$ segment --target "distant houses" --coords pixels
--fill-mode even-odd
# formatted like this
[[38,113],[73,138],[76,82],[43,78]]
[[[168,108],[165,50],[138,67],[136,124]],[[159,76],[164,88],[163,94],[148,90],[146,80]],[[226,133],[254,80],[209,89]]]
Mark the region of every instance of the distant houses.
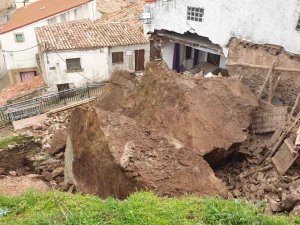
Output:
[[[47,86],[49,91],[53,92],[81,86],[91,83],[101,82],[109,80],[111,72],[115,69],[124,69],[134,72],[139,72],[144,70],[146,64],[150,59],[150,46],[148,38],[142,31],[142,23],[138,18],[139,13],[142,12],[144,2],[138,2],[126,3],[124,10],[113,10],[111,17],[106,14],[100,19],[101,13],[97,12],[96,0],[70,0],[66,1],[56,0],[39,0],[18,9],[10,20],[0,31],[1,49],[11,84],[19,84],[41,75]],[[120,5],[116,8],[124,7],[122,2],[115,2]]]
[[99,16],[96,10],[96,0],[69,0],[65,1],[57,0],[40,0],[21,8],[17,9],[8,23],[4,25],[0,32],[0,36],[2,52],[8,72],[8,74],[11,84],[20,83],[42,73],[39,67],[38,57],[38,47],[35,32],[35,28],[63,22],[84,19],[96,20]]
[[139,29],[126,23],[94,23],[90,20],[82,20],[52,25],[41,27],[36,29],[36,33],[39,49],[39,58],[41,65],[41,70],[45,81],[52,91],[60,91],[74,87],[78,87],[88,83],[107,81],[112,70],[117,69],[124,69],[132,71],[140,71],[144,70],[145,63],[149,61],[150,47],[148,40]]

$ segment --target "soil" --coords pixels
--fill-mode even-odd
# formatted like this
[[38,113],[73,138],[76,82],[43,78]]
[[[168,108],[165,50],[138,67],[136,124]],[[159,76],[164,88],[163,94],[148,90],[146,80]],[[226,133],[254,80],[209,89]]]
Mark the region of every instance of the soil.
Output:
[[29,189],[33,189],[37,191],[44,192],[49,191],[50,189],[46,182],[42,181],[40,177],[36,175],[32,174],[28,175],[22,176],[1,176],[0,179],[0,194],[15,196],[21,195]]
[[19,174],[29,174],[33,167],[32,165],[33,164],[28,161],[28,158],[34,155],[38,152],[39,152],[40,147],[39,145],[32,142],[29,143],[18,146],[16,146],[11,149],[5,149],[0,151],[0,172],[3,176],[3,174],[8,174],[9,171],[18,171]]
[[98,108],[92,108],[88,110],[77,108],[72,116],[66,153],[66,169],[67,179],[76,185],[83,193],[96,194],[103,198],[114,196],[122,199],[128,197],[131,192],[138,190],[151,190],[161,196],[181,196],[187,193],[199,195],[216,195],[227,196],[227,189],[220,179],[216,178],[213,171],[205,160],[194,152],[186,148],[175,138],[169,137],[157,130],[153,130],[139,125],[136,121],[123,115]]
[[[119,72],[112,74],[112,79],[106,93],[97,103],[97,107],[112,111],[119,111],[123,114],[133,119],[144,126],[159,130],[179,140],[187,147],[202,156],[216,150],[223,150],[223,155],[218,151],[218,156],[223,159],[227,155],[226,151],[235,143],[242,143],[247,138],[247,129],[251,123],[252,114],[258,105],[257,99],[252,93],[248,87],[232,79],[222,78],[204,78],[200,77],[194,78],[182,76],[175,72],[169,70],[165,63],[149,63],[138,87],[134,88],[136,83],[126,72]],[[216,154],[209,158],[216,160]]]

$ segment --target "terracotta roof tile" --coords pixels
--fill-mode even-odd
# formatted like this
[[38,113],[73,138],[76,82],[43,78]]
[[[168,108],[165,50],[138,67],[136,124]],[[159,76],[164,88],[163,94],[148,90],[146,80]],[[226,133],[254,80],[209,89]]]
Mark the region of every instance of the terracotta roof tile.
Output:
[[93,0],[40,0],[24,7],[17,9],[12,17],[9,21],[3,28],[0,33],[2,34],[10,31],[33,23],[38,21],[74,8],[89,2]]
[[132,3],[125,7],[116,11],[103,16],[100,20],[97,21],[102,22],[125,22],[135,27],[138,27],[142,32],[143,30],[143,21],[139,20],[139,15],[142,11],[143,12],[144,5],[144,1],[139,1],[141,2]]
[[97,0],[97,10],[104,14],[106,13],[110,13],[119,10],[124,7],[131,3],[128,2],[130,1],[124,0]]
[[17,84],[11,85],[1,90],[0,95],[0,105],[3,105],[7,104],[7,101],[12,99],[18,97],[28,94],[46,85],[45,84],[45,83],[42,76],[37,76],[33,78],[24,82]]
[[48,52],[60,50],[71,50],[90,49],[104,47],[108,47],[129,45],[140,44],[144,44],[148,43],[148,40],[138,28],[130,25],[126,23],[99,23],[95,24],[90,20],[78,20],[80,21],[75,21],[41,27],[36,29],[36,32],[38,43],[40,46],[41,51],[46,51]]

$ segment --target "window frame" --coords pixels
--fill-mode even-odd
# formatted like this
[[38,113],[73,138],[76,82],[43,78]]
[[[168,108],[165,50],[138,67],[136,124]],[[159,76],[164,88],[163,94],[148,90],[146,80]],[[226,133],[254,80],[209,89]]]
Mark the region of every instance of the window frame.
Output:
[[[124,62],[124,52],[122,51],[120,52],[112,52],[112,64],[123,64]],[[116,54],[116,58],[114,57]]]
[[[14,38],[16,43],[24,43],[25,41],[25,37],[24,33],[14,33]],[[18,41],[18,40],[17,36],[20,35],[22,36],[22,41]]]
[[295,27],[296,31],[300,31],[300,16],[299,14],[298,20],[296,25],[296,29]]
[[[70,58],[66,59],[66,71],[68,72],[72,72],[83,71],[81,64],[81,58]],[[79,60],[79,67],[73,68],[69,68],[70,66],[71,65],[67,63],[70,63],[70,60]]]
[[201,22],[203,22],[203,20],[205,9],[200,7],[197,7],[187,6],[187,12],[186,17],[188,21]]

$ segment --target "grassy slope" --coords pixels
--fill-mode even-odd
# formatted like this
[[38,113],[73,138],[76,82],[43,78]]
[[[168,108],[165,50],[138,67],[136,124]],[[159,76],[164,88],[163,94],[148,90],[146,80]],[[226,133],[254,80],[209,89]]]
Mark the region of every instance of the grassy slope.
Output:
[[260,208],[262,208],[240,200],[223,200],[215,198],[208,198],[186,197],[181,199],[167,198],[160,198],[151,193],[138,193],[134,194],[124,201],[120,201],[113,199],[101,200],[95,196],[71,195],[66,193],[54,192],[43,194],[33,192],[29,192],[22,197],[12,197],[0,196],[0,210],[7,207],[10,211],[9,214],[0,218],[0,224],[10,225],[11,224],[33,225],[38,224],[48,225],[59,224],[100,224],[131,225],[140,224],[145,225],[149,224],[157,225],[172,224],[176,225],[183,224],[222,224],[226,225],[233,224],[267,224],[271,225],[282,224],[300,224],[300,219],[296,218],[281,216],[272,217],[263,214]]

